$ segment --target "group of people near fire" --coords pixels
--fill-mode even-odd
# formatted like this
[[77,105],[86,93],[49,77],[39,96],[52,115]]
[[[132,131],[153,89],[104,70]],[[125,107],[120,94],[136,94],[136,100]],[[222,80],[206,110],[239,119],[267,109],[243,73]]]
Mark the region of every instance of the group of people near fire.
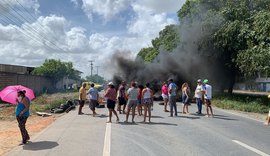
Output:
[[[151,121],[151,111],[153,108],[153,91],[150,86],[150,83],[146,83],[145,85],[138,85],[136,81],[131,82],[130,88],[126,88],[127,86],[123,80],[117,90],[115,86],[112,81],[107,84],[108,88],[106,89],[104,97],[106,98],[107,102],[107,107],[109,111],[109,118],[108,123],[112,123],[112,115],[114,114],[118,123],[119,119],[117,111],[121,114],[125,114],[126,118],[124,122],[128,122],[128,120],[131,113],[131,122],[134,123],[136,109],[139,116],[143,116],[144,118],[143,122],[146,123],[147,116],[149,124]],[[189,114],[188,106],[189,106],[192,99],[191,95],[191,91],[188,83],[186,82],[182,84],[180,89],[173,80],[174,79],[170,79],[164,82],[161,89],[162,93],[162,97],[164,101],[164,112],[170,112],[170,117],[178,116],[177,111],[177,107],[176,103],[178,98],[177,94],[181,89],[182,95],[182,104],[183,102],[182,111],[183,114]],[[198,109],[197,114],[202,114],[202,106],[204,102],[206,109],[207,117],[213,117],[213,111],[211,106],[212,92],[212,87],[208,83],[207,79],[203,80],[203,82],[200,78],[197,82],[197,86],[194,93],[194,97],[196,101]],[[96,115],[95,108],[98,102],[99,96],[97,89],[94,86],[94,84],[91,84],[91,88],[86,92],[84,84],[80,90],[80,105],[79,109],[78,114],[82,114],[82,108],[85,102],[87,94],[89,96],[90,103],[89,106],[92,111],[94,116]],[[116,112],[115,107],[118,107]],[[170,110],[167,109],[169,106]]]

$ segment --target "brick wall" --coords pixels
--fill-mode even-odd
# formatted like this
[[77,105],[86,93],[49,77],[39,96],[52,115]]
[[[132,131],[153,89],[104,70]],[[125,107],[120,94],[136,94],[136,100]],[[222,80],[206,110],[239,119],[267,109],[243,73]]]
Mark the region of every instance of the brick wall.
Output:
[[25,86],[34,90],[36,94],[41,93],[45,91],[51,92],[55,90],[52,81],[48,78],[40,76],[36,76],[23,74],[10,73],[4,72],[0,72],[0,90],[10,85],[21,85]]

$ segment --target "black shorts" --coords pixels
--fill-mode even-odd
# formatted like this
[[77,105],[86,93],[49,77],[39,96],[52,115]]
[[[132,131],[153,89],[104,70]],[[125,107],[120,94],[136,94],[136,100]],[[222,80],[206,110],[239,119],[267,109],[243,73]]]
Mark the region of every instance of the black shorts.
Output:
[[107,108],[111,109],[115,109],[115,104],[116,102],[112,100],[108,99],[107,102]]
[[126,99],[123,97],[118,97],[119,106],[120,105],[126,105],[127,103]]
[[205,99],[205,103],[207,106],[211,106],[211,100],[209,99]]
[[83,107],[85,103],[85,100],[80,100],[79,103],[81,107]]

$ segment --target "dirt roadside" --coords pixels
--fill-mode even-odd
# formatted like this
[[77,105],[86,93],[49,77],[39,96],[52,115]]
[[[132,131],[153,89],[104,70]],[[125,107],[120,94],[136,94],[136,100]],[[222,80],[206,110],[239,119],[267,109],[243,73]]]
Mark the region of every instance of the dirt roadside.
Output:
[[[0,155],[3,155],[21,143],[21,136],[16,119],[14,116],[14,114],[16,106],[7,106],[9,107],[4,107],[0,108]],[[42,117],[32,113],[30,117],[28,119],[26,126],[30,136],[30,138],[34,136],[52,123],[58,118],[64,114],[53,114],[52,116]],[[56,93],[58,94],[47,95],[49,96],[45,99],[48,101],[53,101],[53,100],[61,98],[73,97],[78,93]]]

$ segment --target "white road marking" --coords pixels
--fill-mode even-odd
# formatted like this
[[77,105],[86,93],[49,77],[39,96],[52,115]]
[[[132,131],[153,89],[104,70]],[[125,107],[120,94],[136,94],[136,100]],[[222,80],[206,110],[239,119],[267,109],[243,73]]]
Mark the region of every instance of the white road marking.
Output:
[[270,156],[270,155],[263,152],[248,145],[237,140],[231,140],[234,142],[252,151],[262,156]]
[[103,156],[110,156],[110,152],[111,140],[111,123],[107,123],[106,126],[105,137],[104,141]]

